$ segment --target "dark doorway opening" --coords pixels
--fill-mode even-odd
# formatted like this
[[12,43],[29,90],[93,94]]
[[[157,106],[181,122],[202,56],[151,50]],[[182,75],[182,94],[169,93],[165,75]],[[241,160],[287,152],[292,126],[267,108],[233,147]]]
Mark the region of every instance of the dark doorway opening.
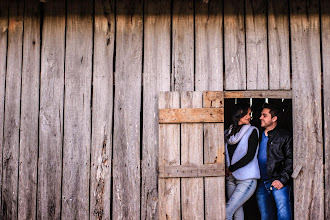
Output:
[[[260,129],[260,121],[259,119],[261,115],[262,106],[265,102],[275,104],[282,110],[281,116],[279,118],[277,126],[288,130],[292,133],[292,99],[274,99],[262,98],[264,99],[256,98],[235,98],[231,99],[225,99],[224,124],[226,130],[231,124],[231,115],[233,111],[234,105],[240,103],[249,103],[251,107],[252,115],[251,125],[252,125]],[[246,220],[260,220],[260,213],[257,204],[255,193],[244,205],[244,214]],[[291,195],[293,195],[293,190],[291,190]]]

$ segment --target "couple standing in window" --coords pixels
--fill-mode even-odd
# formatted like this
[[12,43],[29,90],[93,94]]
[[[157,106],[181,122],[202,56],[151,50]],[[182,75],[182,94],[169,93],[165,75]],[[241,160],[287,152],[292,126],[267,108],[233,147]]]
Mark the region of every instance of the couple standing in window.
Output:
[[250,124],[251,116],[251,109],[249,104],[238,104],[232,116],[232,125],[225,131],[226,149],[226,186],[228,198],[226,209],[226,219],[244,219],[243,205],[256,191],[256,197],[262,220],[288,220],[292,219],[290,199],[290,178],[293,169],[292,138],[290,133],[277,127],[278,116],[280,112],[277,106],[265,103],[262,110],[260,120],[262,129],[259,134],[258,129]]

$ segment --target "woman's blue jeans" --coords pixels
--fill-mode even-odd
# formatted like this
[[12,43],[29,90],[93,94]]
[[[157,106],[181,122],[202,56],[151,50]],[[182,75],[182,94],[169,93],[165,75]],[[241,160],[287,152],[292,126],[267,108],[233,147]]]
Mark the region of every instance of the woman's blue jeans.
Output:
[[290,198],[290,191],[291,187],[288,185],[278,190],[273,187],[270,189],[271,184],[270,180],[259,180],[257,185],[256,196],[262,220],[291,220],[292,218]]
[[226,182],[227,194],[229,199],[226,205],[226,220],[230,220],[233,219],[233,215],[235,220],[243,220],[244,218],[243,204],[252,196],[255,191],[257,184],[257,180],[255,179],[241,180],[236,180],[231,174],[230,176],[226,178]]

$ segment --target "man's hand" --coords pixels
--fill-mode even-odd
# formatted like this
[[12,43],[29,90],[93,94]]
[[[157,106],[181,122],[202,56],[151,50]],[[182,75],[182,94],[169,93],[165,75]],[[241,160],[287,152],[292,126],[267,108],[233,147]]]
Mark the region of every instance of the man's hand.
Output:
[[271,185],[275,188],[279,190],[280,189],[284,187],[284,185],[278,180],[274,180],[276,181],[273,181]]
[[227,166],[225,169],[225,175],[228,177],[232,174],[229,170],[229,168]]

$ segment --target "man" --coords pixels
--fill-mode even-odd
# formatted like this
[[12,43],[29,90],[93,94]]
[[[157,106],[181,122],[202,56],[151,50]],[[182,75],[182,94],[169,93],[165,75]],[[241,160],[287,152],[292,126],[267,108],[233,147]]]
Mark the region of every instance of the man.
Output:
[[261,140],[259,148],[258,160],[260,169],[261,178],[258,182],[256,192],[256,196],[262,220],[270,220],[274,219],[283,220],[288,220],[292,219],[291,206],[290,200],[291,178],[293,167],[293,155],[292,138],[289,132],[278,128],[277,127],[278,116],[280,112],[276,106],[266,103],[265,103],[260,117],[262,130],[261,135]]

